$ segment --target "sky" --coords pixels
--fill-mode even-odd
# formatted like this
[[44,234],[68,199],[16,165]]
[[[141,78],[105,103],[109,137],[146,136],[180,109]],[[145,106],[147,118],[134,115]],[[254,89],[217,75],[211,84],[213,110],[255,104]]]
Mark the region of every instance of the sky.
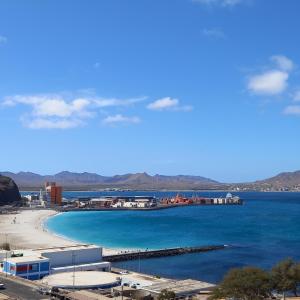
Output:
[[170,175],[183,174],[206,176],[223,182],[252,181],[272,176],[280,172],[300,170],[300,48],[300,1],[296,0],[50,0],[1,0],[0,5],[0,171],[28,171],[44,174],[52,174],[65,170],[110,175],[141,172]]

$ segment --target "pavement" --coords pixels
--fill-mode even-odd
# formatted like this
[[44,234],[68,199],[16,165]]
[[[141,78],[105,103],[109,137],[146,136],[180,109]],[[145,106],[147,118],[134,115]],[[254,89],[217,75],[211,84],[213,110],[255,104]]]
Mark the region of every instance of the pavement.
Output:
[[0,283],[3,283],[5,286],[5,288],[0,290],[0,294],[6,295],[10,297],[10,299],[27,300],[37,300],[50,299],[50,296],[45,295],[41,295],[37,290],[37,287],[34,286],[20,281],[14,278],[4,277],[6,276],[1,275],[0,278]]

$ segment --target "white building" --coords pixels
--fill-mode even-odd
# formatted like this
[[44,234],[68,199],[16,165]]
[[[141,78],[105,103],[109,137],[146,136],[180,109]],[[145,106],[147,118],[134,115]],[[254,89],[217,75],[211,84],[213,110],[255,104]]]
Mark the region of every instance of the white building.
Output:
[[51,267],[58,267],[77,264],[84,264],[98,262],[102,262],[102,248],[94,245],[74,245],[76,246],[63,247],[59,247],[43,248],[32,250],[35,252],[40,254],[41,256],[49,258],[51,262]]
[[150,207],[150,203],[149,199],[138,199],[134,201],[137,203],[137,207],[140,208],[146,208]]
[[33,194],[29,194],[24,196],[23,197],[27,199],[27,204],[30,205],[28,206],[33,208],[36,207],[44,207],[45,205],[43,198],[41,198],[41,195]]
[[135,201],[127,201],[129,202],[124,202],[123,205],[123,207],[128,208],[134,208],[138,207],[137,204],[137,202]]

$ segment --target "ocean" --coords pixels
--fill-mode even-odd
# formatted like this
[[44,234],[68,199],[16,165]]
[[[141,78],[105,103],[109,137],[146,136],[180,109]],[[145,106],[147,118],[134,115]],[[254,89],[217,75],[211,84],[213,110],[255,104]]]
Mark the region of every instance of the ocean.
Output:
[[[116,211],[94,212],[67,212],[48,219],[46,225],[48,229],[58,234],[86,243],[92,243],[112,248],[153,249],[173,247],[193,246],[223,244],[229,245],[228,249],[202,253],[196,253],[177,256],[115,263],[114,265],[123,268],[166,277],[183,279],[190,278],[211,282],[219,282],[227,271],[232,268],[251,265],[269,269],[276,263],[284,258],[289,257],[300,261],[300,193],[293,193],[287,192],[279,193],[240,192],[234,194],[239,196],[245,201],[243,206],[195,206],[174,208],[154,211]],[[69,198],[118,194],[113,192],[65,192],[64,196]],[[171,196],[175,193],[167,192],[122,192],[121,195],[147,195],[161,197]],[[212,197],[225,196],[225,192],[199,192],[198,195]],[[190,196],[195,194],[187,192],[183,195]]]

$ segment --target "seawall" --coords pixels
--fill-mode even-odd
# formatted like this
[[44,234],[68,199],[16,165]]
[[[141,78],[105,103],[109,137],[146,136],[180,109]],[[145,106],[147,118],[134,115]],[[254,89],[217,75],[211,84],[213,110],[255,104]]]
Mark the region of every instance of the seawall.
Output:
[[225,248],[229,246],[223,245],[213,245],[209,246],[186,247],[170,248],[154,250],[150,250],[133,252],[129,252],[118,254],[103,256],[104,261],[115,262],[133,260],[140,259],[144,259],[161,257],[181,255],[191,253],[195,253],[212,251],[225,249]]

